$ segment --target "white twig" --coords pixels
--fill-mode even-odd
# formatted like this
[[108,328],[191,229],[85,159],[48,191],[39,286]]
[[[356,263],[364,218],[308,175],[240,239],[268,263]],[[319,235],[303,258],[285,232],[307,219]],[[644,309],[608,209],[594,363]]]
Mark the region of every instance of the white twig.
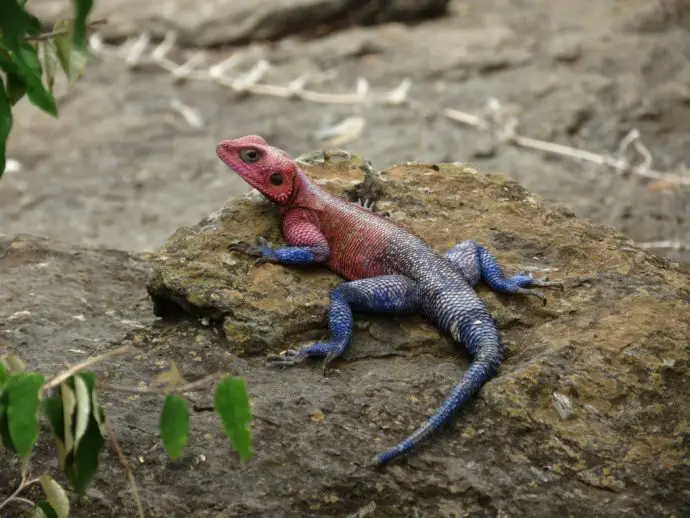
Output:
[[127,65],[131,67],[136,66],[139,62],[143,54],[149,46],[151,39],[150,33],[144,31],[139,37],[131,46],[131,47],[127,53],[125,60]]
[[360,77],[357,79],[356,92],[357,96],[363,99],[368,95],[369,91],[369,84],[366,78]]
[[242,56],[238,53],[232,55],[226,59],[209,68],[208,73],[209,77],[214,79],[223,77],[225,73],[236,67],[242,60]]
[[407,101],[409,92],[411,88],[412,84],[411,80],[406,78],[401,83],[398,87],[391,91],[386,95],[387,102],[390,104],[395,105],[403,104]]
[[198,111],[191,107],[182,103],[181,101],[175,99],[170,103],[171,108],[178,113],[184,118],[188,125],[194,128],[201,128],[204,126],[204,122],[201,116]]
[[244,75],[232,82],[232,88],[238,92],[245,92],[249,89],[257,84],[265,75],[271,67],[270,63],[266,60],[261,59]]
[[[489,99],[486,110],[487,116],[482,116],[448,108],[442,112],[447,118],[484,131],[491,131],[497,141],[509,143],[519,147],[532,149],[548,153],[593,163],[611,168],[621,173],[629,173],[649,179],[660,180],[675,184],[690,185],[690,176],[659,171],[651,168],[652,160],[651,152],[640,140],[639,130],[634,129],[621,140],[618,150],[617,157],[595,153],[564,145],[522,136],[517,133],[518,119],[501,113],[502,109],[499,102],[495,99]],[[640,165],[633,165],[624,157],[631,147],[642,158]]]
[[187,78],[195,69],[195,68],[206,60],[206,55],[202,52],[197,52],[183,64],[178,66],[171,71],[173,78],[177,81]]
[[155,61],[159,61],[164,59],[167,55],[173,48],[177,38],[175,31],[168,31],[165,36],[162,42],[155,48],[151,54],[151,58]]
[[362,134],[366,126],[366,119],[360,116],[352,116],[345,119],[336,125],[318,130],[314,135],[318,140],[325,141],[329,147],[339,147],[356,139]]
[[[174,46],[176,36],[174,32],[168,32],[162,42],[150,54],[144,55],[151,42],[150,34],[146,31],[133,41],[129,39],[119,48],[104,44],[101,36],[97,34],[91,35],[90,44],[92,52],[123,57],[128,67],[133,69],[141,64],[152,64],[170,73],[176,80],[187,79],[213,82],[229,88],[238,93],[300,99],[304,101],[326,104],[349,104],[358,105],[372,103],[395,105],[407,103],[409,91],[412,85],[410,79],[406,79],[398,86],[389,92],[378,94],[370,93],[367,80],[363,78],[358,79],[354,93],[325,93],[306,89],[307,81],[316,79],[305,75],[299,77],[285,86],[260,83],[272,66],[268,61],[261,59],[248,71],[239,77],[228,77],[227,73],[236,68],[245,59],[241,54],[235,53],[228,58],[205,69],[199,67],[205,59],[202,53],[196,54],[185,63],[181,65],[166,57]],[[322,79],[330,75],[326,73],[317,79]]]
[[7,173],[13,173],[20,172],[22,168],[22,164],[18,161],[14,159],[8,158],[6,160],[5,168],[4,172]]

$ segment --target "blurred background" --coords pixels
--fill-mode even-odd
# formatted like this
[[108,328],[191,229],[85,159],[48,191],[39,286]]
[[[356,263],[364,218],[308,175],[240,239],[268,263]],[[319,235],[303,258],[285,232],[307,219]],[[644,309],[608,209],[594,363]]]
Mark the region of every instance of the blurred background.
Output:
[[[0,184],[0,217],[3,232],[45,235],[68,242],[140,251],[154,251],[179,226],[193,224],[248,188],[215,157],[215,146],[220,140],[256,133],[295,156],[324,147],[340,147],[364,155],[379,169],[404,161],[466,162],[486,172],[503,172],[546,199],[565,204],[579,216],[617,227],[636,241],[673,260],[690,264],[690,176],[685,164],[690,164],[690,0],[160,0],[98,0],[91,19],[107,18],[91,37],[93,55],[85,77],[72,89],[57,85],[61,117],[55,120],[23,101],[15,109],[15,126],[7,151],[12,165]],[[31,10],[46,24],[71,15],[71,3],[60,0],[31,0]],[[545,142],[569,146],[544,151]]]

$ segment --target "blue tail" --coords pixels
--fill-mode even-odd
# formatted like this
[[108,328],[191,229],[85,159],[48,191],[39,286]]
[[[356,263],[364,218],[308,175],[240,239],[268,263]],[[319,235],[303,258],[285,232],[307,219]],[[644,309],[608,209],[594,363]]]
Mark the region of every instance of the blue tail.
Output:
[[494,324],[491,320],[481,322],[477,320],[464,318],[464,322],[459,327],[461,335],[474,357],[471,364],[464,374],[460,382],[447,397],[433,416],[422,426],[406,439],[394,447],[382,453],[375,456],[373,461],[376,466],[381,466],[406,453],[428,438],[450,419],[455,412],[472,396],[479,390],[488,379],[495,375],[503,359],[503,347]]

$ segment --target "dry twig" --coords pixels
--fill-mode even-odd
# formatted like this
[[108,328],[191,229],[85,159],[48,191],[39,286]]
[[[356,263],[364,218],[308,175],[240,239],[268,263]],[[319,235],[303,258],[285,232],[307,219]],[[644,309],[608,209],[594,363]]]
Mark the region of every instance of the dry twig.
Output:
[[[620,174],[628,173],[649,179],[690,186],[690,176],[659,171],[651,168],[653,160],[650,150],[641,142],[639,130],[633,129],[620,142],[617,156],[599,154],[564,145],[526,137],[517,133],[518,121],[516,117],[505,117],[504,109],[498,100],[493,98],[488,101],[485,115],[477,115],[453,109],[445,109],[443,113],[449,119],[486,131],[491,132],[497,141],[583,161],[587,161],[614,169]],[[631,149],[642,160],[636,164],[625,156]]]
[[412,82],[406,78],[397,88],[382,94],[370,94],[368,83],[364,77],[358,79],[355,93],[325,93],[307,89],[306,86],[312,78],[307,75],[301,76],[284,86],[264,83],[260,82],[271,68],[271,64],[266,60],[261,59],[247,71],[237,77],[231,77],[227,74],[243,62],[244,56],[237,53],[218,63],[202,68],[207,56],[204,52],[196,52],[184,63],[178,64],[167,57],[174,47],[176,36],[171,30],[164,38],[150,53],[145,54],[151,43],[151,36],[147,31],[135,39],[127,41],[119,48],[104,44],[100,34],[94,34],[90,39],[90,45],[94,52],[122,57],[130,68],[152,65],[169,72],[176,81],[188,79],[213,82],[229,88],[237,93],[264,95],[286,98],[293,98],[311,102],[327,104],[376,104],[399,105],[406,103]]

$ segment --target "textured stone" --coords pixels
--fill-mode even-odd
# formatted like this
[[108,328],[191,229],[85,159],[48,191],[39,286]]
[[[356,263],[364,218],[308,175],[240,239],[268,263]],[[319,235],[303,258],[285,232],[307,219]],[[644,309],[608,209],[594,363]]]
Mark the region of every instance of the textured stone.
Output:
[[[108,22],[102,33],[109,38],[119,39],[148,31],[155,37],[163,37],[169,29],[178,32],[181,41],[194,45],[234,44],[273,39],[292,34],[315,34],[335,28],[357,25],[369,25],[391,21],[413,21],[443,14],[450,0],[293,0],[289,1],[273,0],[169,0],[148,3],[137,0],[110,0],[94,4],[93,18],[107,18]],[[30,8],[46,23],[69,15],[71,7],[70,3],[41,0],[33,0]]]
[[[688,338],[690,331],[690,280],[685,271],[634,247],[630,241],[610,228],[594,226],[557,207],[548,206],[504,176],[485,176],[464,166],[416,164],[391,168],[383,173],[388,197],[378,205],[443,251],[469,236],[488,245],[509,270],[540,269],[566,281],[565,293],[552,294],[546,308],[519,297],[500,297],[479,288],[505,335],[510,352],[499,377],[488,384],[479,398],[462,411],[455,431],[440,434],[404,463],[388,472],[414,494],[425,487],[452,492],[451,486],[464,480],[469,487],[459,491],[466,506],[468,494],[481,495],[486,515],[505,508],[511,516],[552,515],[566,508],[577,517],[593,512],[600,516],[678,513],[683,506],[681,492],[687,473],[688,412],[683,402],[688,389]],[[160,314],[168,313],[176,303],[197,315],[207,315],[217,321],[232,351],[241,355],[274,353],[326,334],[327,293],[340,279],[322,269],[268,265],[254,266],[251,259],[226,251],[228,242],[265,236],[276,245],[282,242],[277,212],[256,195],[236,200],[196,226],[177,230],[160,252],[149,287]],[[318,377],[316,364],[274,373],[275,384],[287,383],[303,403],[291,409],[325,405],[336,415],[321,424],[322,439],[314,441],[311,454],[318,465],[356,465],[358,473],[372,454],[402,438],[432,410],[461,374],[457,352],[420,318],[360,317],[352,348],[338,366],[341,392],[326,403],[321,392],[334,381]],[[310,176],[335,193],[350,188],[361,174],[355,163],[311,167]],[[406,516],[413,507],[437,516],[441,503],[430,500],[413,504],[401,500],[391,506]],[[345,425],[351,438],[341,436],[336,423]],[[300,474],[315,469],[304,464]],[[365,439],[347,446],[356,436]]]
[[[182,458],[173,463],[164,453],[158,433],[161,398],[107,391],[99,395],[138,484],[147,517],[354,516],[590,517],[684,516],[688,514],[689,394],[690,277],[686,270],[638,248],[616,231],[576,219],[571,212],[545,203],[502,175],[486,176],[462,165],[409,164],[384,171],[385,197],[377,204],[442,250],[465,238],[479,239],[495,252],[510,273],[531,268],[565,280],[565,292],[550,292],[547,307],[525,298],[496,296],[480,285],[479,291],[498,321],[509,350],[501,370],[457,416],[457,421],[403,460],[374,473],[368,464],[370,457],[404,437],[436,408],[467,368],[468,356],[421,318],[357,315],[353,346],[325,377],[315,361],[282,371],[265,367],[265,355],[321,337],[326,333],[327,291],[341,280],[325,269],[253,264],[253,260],[227,251],[227,243],[264,234],[275,244],[282,242],[276,211],[256,195],[235,199],[197,225],[178,229],[156,257],[85,248],[24,236],[0,238],[0,348],[20,356],[30,368],[50,374],[70,364],[124,343],[136,351],[93,368],[110,383],[133,387],[151,383],[174,360],[190,382],[220,370],[247,378],[255,417],[252,427],[257,455],[243,466],[229,447],[212,408],[212,392],[189,393],[192,435]],[[73,517],[137,515],[128,483],[116,455],[108,449],[88,497],[71,503]],[[362,175],[354,162],[310,166],[308,173],[332,192],[349,191]],[[32,473],[55,472],[55,452],[45,433],[32,458]],[[0,498],[19,481],[20,463],[0,450]],[[156,311],[165,318],[153,322],[153,308],[144,291],[147,276]],[[12,507],[6,515],[13,518],[22,508]]]

